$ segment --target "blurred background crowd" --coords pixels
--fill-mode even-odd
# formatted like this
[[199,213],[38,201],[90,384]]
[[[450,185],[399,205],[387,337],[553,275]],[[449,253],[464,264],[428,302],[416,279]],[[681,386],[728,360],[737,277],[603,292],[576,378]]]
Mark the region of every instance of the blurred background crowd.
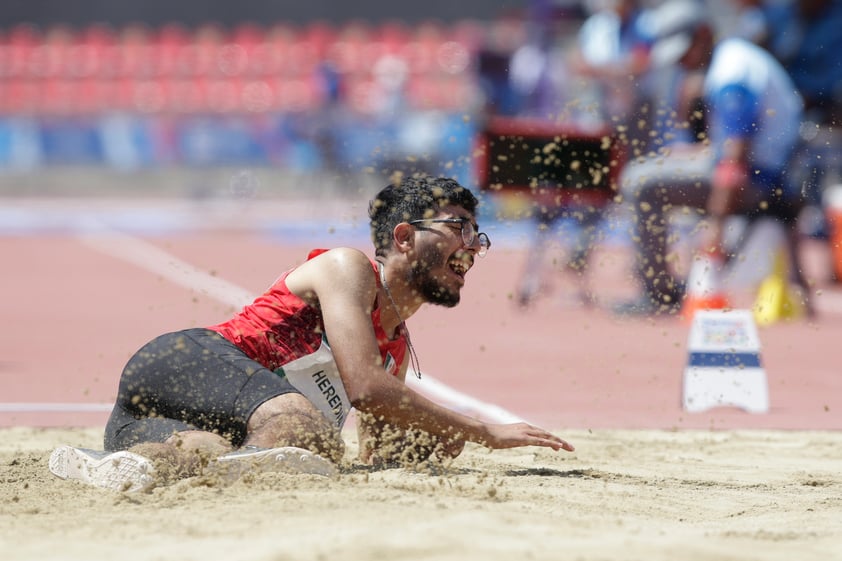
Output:
[[[151,169],[240,167],[280,169],[303,173],[331,173],[350,184],[354,173],[417,171],[449,175],[473,187],[484,182],[476,157],[476,137],[497,118],[539,122],[584,136],[609,134],[623,150],[623,161],[630,161],[682,138],[693,143],[705,125],[701,108],[681,107],[675,89],[684,71],[677,65],[654,60],[653,46],[672,16],[661,8],[670,0],[529,0],[502,2],[433,2],[409,6],[372,0],[352,3],[317,1],[294,7],[265,2],[179,2],[113,3],[11,2],[0,21],[0,174],[8,179],[46,170],[91,167],[129,173]],[[827,236],[825,190],[840,182],[839,121],[842,108],[842,0],[699,0],[719,40],[738,36],[766,49],[786,71],[803,100],[796,178],[807,200],[803,229],[808,236]]]
[[[436,166],[460,166],[470,154],[470,140],[484,110],[510,115],[530,113],[553,120],[570,119],[591,124],[622,117],[635,96],[653,95],[656,77],[628,79],[645,74],[646,12],[659,0],[524,0],[521,6],[484,10],[488,19],[470,18],[405,21],[372,10],[341,21],[324,17],[295,22],[286,20],[282,6],[270,12],[273,20],[206,21],[196,12],[190,21],[161,21],[153,12],[135,20],[104,21],[93,2],[87,12],[75,4],[74,23],[54,21],[55,14],[33,11],[30,21],[6,22],[0,34],[0,166],[11,171],[53,164],[105,164],[123,169],[176,163],[206,165],[230,163],[267,164],[304,168],[365,166],[379,158],[417,156]],[[740,34],[765,46],[784,63],[808,103],[808,120],[819,125],[833,125],[842,97],[840,60],[842,5],[838,0],[720,0],[709,5],[721,34]]]
[[[179,16],[184,10],[147,9],[113,3],[105,10],[96,2],[74,3],[74,10],[59,7],[61,3],[31,2],[5,15],[0,33],[0,168],[11,172],[53,165],[98,164],[129,170],[145,166],[243,164],[345,170],[413,156],[434,168],[445,168],[468,177],[472,136],[486,114],[530,115],[592,127],[623,122],[641,98],[656,99],[668,72],[647,72],[646,51],[653,26],[646,16],[661,0],[525,0],[464,7],[464,13],[436,13],[435,2],[427,17],[417,7],[382,11],[377,2],[338,15],[329,1],[322,15],[298,13],[290,20],[285,7],[265,7],[263,14],[209,9]],[[808,104],[805,137],[816,136],[835,124],[842,95],[842,69],[839,62],[842,3],[838,0],[715,0],[707,4],[721,36],[742,35],[769,49],[786,67]],[[644,144],[651,132],[632,125],[629,141]]]

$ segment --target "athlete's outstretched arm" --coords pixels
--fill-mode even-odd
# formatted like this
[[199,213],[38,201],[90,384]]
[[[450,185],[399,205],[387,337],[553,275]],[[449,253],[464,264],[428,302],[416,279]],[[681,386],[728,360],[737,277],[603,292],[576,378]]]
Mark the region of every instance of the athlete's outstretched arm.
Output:
[[363,253],[353,249],[342,248],[329,251],[302,265],[287,278],[287,285],[297,294],[307,293],[309,297],[317,300],[322,312],[325,327],[349,400],[358,410],[405,429],[417,428],[442,437],[446,441],[468,440],[493,448],[507,448],[532,445],[572,451],[574,447],[546,430],[524,423],[505,425],[487,424],[442,407],[409,388],[405,384],[391,376],[384,375],[371,318],[377,287],[370,262]]

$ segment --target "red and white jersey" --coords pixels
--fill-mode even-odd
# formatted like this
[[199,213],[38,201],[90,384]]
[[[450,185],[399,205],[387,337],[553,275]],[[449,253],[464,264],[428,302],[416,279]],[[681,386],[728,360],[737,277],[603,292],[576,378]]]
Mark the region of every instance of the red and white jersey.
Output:
[[[271,370],[277,371],[294,362],[309,356],[322,355],[329,350],[330,334],[325,332],[323,319],[319,308],[308,304],[289,290],[285,281],[291,270],[281,275],[266,292],[226,322],[209,327],[231,341],[251,358]],[[406,355],[406,339],[403,331],[393,340],[389,339],[380,322],[380,306],[372,311],[371,318],[385,371],[391,375],[397,375]],[[380,282],[376,262],[372,261],[372,272],[379,288]],[[310,252],[308,260],[328,250],[318,249]],[[298,387],[293,377],[289,376],[294,386]]]

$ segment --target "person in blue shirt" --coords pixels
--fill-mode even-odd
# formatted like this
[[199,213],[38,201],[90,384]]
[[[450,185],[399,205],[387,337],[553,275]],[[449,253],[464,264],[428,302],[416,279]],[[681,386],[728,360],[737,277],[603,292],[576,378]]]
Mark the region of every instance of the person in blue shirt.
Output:
[[[637,252],[636,276],[644,290],[640,297],[617,306],[618,313],[646,315],[679,311],[685,287],[671,265],[673,258],[669,253],[673,211],[685,208],[698,210],[708,224],[701,247],[722,248],[722,220],[733,214],[743,214],[751,218],[769,214],[787,225],[794,249],[796,236],[793,226],[802,205],[801,194],[787,182],[787,166],[800,140],[799,129],[803,116],[803,100],[783,66],[769,53],[750,41],[734,37],[717,42],[704,5],[690,0],[671,0],[652,13],[658,36],[650,54],[652,64],[663,67],[676,63],[681,71],[671,126],[679,133],[667,139],[660,152],[631,162],[621,175],[621,194],[634,213],[634,239]],[[702,113],[704,126],[688,135],[688,123]]]

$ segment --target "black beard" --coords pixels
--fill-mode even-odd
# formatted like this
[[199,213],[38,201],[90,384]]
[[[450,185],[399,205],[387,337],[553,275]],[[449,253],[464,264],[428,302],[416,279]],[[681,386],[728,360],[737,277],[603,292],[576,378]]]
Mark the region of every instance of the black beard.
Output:
[[435,264],[444,262],[444,257],[437,248],[431,248],[423,255],[419,255],[412,265],[410,270],[409,285],[415,289],[427,303],[449,307],[455,307],[460,301],[460,291],[453,291],[440,284],[430,272]]

